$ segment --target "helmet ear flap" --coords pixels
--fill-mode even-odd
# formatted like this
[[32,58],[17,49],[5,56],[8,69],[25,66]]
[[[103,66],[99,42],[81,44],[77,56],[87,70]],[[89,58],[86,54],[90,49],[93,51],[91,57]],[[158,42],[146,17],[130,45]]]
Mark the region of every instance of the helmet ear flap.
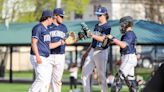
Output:
[[125,23],[121,23],[120,25],[121,27],[120,31],[123,35],[126,31],[126,24]]

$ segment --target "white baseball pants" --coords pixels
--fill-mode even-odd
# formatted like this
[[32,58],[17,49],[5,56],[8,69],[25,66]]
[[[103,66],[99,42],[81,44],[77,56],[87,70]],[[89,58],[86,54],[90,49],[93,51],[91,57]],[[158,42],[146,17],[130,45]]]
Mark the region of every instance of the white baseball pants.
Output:
[[137,58],[135,54],[125,54],[127,55],[122,55],[121,58],[122,63],[120,67],[120,69],[126,77],[127,76],[129,75],[128,79],[131,80],[135,80],[134,71],[135,71],[135,67],[137,64]]
[[42,64],[37,64],[36,58],[35,55],[31,55],[30,58],[30,60],[32,64],[35,71],[36,77],[36,78],[31,87],[29,90],[29,92],[48,92],[49,86],[51,80],[52,70],[52,66],[48,60],[48,57],[46,57],[40,56],[42,60]]
[[61,92],[61,88],[62,84],[61,80],[63,75],[64,70],[65,58],[65,54],[50,54],[49,60],[50,59],[52,66],[53,64],[52,77],[52,81],[51,79],[52,87],[52,91],[55,92]]
[[108,58],[108,49],[102,50],[96,50],[92,48],[90,52],[89,53],[88,57],[87,57],[83,67],[82,73],[82,77],[83,83],[84,92],[89,92],[91,91],[90,84],[90,76],[92,75],[93,71],[94,68],[96,67],[98,75],[99,81],[100,79],[101,88],[101,92],[109,92],[107,91],[108,89],[108,88],[106,80],[106,74],[105,76],[106,70],[106,66]]

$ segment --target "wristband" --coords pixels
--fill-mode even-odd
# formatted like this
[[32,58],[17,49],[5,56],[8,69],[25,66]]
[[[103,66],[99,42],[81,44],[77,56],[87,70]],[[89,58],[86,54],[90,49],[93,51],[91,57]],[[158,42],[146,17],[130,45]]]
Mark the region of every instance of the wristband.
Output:
[[117,40],[119,39],[114,39],[113,37],[113,42],[117,45],[121,44],[121,41]]

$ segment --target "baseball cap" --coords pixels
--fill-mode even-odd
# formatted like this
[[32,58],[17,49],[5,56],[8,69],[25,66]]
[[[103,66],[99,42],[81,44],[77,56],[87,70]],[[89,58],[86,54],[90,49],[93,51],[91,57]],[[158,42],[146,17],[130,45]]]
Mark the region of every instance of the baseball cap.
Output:
[[64,16],[64,12],[62,8],[55,8],[53,12],[55,14],[57,14],[61,16]]
[[95,14],[98,15],[106,14],[107,13],[107,9],[104,7],[100,7],[96,10]]
[[42,15],[42,17],[53,17],[53,15],[52,11],[48,10],[43,10]]

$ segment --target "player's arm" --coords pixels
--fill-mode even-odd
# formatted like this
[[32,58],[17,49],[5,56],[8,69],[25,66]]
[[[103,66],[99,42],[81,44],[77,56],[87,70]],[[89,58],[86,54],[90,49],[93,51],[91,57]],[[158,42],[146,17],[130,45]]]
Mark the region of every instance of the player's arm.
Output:
[[105,34],[103,35],[95,35],[94,33],[88,32],[88,35],[91,35],[89,36],[96,40],[100,42],[103,42],[106,36],[106,35],[110,34],[111,28],[107,28],[105,31]]
[[91,37],[96,40],[100,42],[104,42],[103,41],[105,38],[105,36],[100,36],[93,34],[91,34]]
[[59,40],[61,41],[50,43],[49,45],[50,49],[56,48],[60,46],[65,44],[64,40]]
[[36,57],[37,63],[40,64],[42,63],[42,61],[40,57],[37,45],[38,41],[38,39],[33,37],[32,39],[31,46],[34,53]]
[[126,48],[127,44],[125,41],[121,41],[117,39],[113,36],[111,35],[107,35],[107,39],[108,38],[113,41],[116,45],[120,46],[120,48]]

